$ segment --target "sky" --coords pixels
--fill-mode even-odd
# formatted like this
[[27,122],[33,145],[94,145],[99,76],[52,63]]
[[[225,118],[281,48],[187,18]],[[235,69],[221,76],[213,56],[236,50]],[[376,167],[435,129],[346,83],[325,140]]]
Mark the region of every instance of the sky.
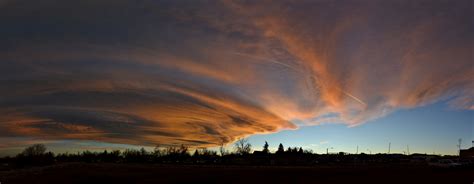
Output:
[[34,143],[43,143],[56,152],[126,148],[180,145],[184,144],[194,148],[213,147],[224,144],[231,148],[232,142],[240,138],[248,138],[257,150],[267,140],[273,150],[280,142],[288,146],[300,146],[321,153],[332,147],[331,151],[355,152],[357,145],[360,152],[386,153],[390,142],[394,152],[403,153],[408,145],[410,152],[456,154],[456,145],[459,138],[463,139],[463,147],[469,147],[473,139],[474,101],[473,33],[474,27],[472,16],[474,4],[469,0],[392,0],[385,1],[367,0],[315,0],[285,1],[181,0],[177,1],[155,0],[128,1],[124,0],[0,0],[0,155],[11,155]]

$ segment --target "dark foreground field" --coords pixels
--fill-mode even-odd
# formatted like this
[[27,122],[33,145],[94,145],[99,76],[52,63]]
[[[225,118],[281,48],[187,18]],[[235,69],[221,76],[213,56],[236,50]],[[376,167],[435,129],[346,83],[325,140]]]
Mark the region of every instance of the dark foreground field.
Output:
[[137,164],[96,164],[70,163],[50,166],[33,168],[10,171],[0,171],[0,184],[29,183],[27,184],[40,183],[117,183],[237,183],[347,183],[395,183],[399,184],[410,183],[424,183],[428,184],[437,183],[453,184],[460,183],[472,184],[474,180],[474,170],[466,168],[437,168],[417,166],[398,166],[394,167],[384,166],[329,166],[301,167],[267,166],[263,167],[253,166],[204,166],[182,165],[159,165]]

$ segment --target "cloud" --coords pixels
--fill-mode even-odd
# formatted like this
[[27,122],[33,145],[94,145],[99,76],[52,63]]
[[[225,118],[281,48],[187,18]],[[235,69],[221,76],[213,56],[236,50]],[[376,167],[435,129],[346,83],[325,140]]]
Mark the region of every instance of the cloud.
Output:
[[[310,81],[321,104],[309,106],[313,112],[309,114],[319,116],[330,113],[339,113],[339,119],[351,125],[356,125],[381,116],[399,108],[410,108],[432,103],[441,99],[451,97],[465,99],[465,108],[474,102],[466,100],[473,96],[472,88],[474,72],[471,62],[472,35],[468,33],[474,29],[465,17],[469,14],[467,1],[449,4],[449,6],[440,1],[421,2],[410,2],[365,3],[350,1],[346,3],[324,2],[311,3],[304,1],[297,3],[286,1],[279,3],[246,4],[239,1],[229,1],[229,5],[243,16],[252,17],[253,24],[262,29],[268,39],[276,40],[299,62],[300,72],[315,80]],[[310,68],[309,71],[302,68]]]
[[471,52],[473,27],[469,18],[471,13],[469,1],[459,1],[448,3],[441,1],[396,1],[390,2],[334,1],[280,1],[276,2],[216,1],[203,2],[193,1],[73,1],[46,0],[42,1],[17,0],[0,2],[0,22],[4,28],[0,32],[0,113],[6,114],[0,118],[0,134],[7,139],[22,137],[46,140],[74,139],[140,145],[171,144],[186,144],[194,146],[213,146],[253,134],[270,133],[303,125],[317,125],[323,123],[342,123],[353,126],[384,116],[400,108],[412,108],[444,100],[457,109],[472,109],[474,104],[472,56]]

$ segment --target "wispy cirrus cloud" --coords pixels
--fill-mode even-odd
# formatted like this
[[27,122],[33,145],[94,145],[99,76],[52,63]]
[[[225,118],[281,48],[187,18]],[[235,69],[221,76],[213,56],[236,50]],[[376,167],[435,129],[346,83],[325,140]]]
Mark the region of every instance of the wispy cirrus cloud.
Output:
[[343,123],[353,126],[384,116],[397,109],[416,107],[446,99],[455,108],[472,109],[474,70],[472,66],[472,25],[470,19],[469,1],[446,2],[440,1],[418,1],[414,2],[310,1],[247,2],[243,1],[108,1],[34,1],[20,0],[0,2],[0,23],[4,25],[0,35],[0,109],[0,132],[3,137],[30,137],[50,140],[73,139],[142,145],[167,144],[186,144],[198,146],[210,146],[233,141],[237,138],[253,134],[274,132],[284,129],[293,129],[300,125],[315,125],[323,123]]

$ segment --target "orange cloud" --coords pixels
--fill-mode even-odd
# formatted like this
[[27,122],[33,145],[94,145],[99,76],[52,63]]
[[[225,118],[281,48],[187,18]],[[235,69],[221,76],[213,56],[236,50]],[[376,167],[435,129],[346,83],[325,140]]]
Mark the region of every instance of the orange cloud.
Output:
[[[327,7],[309,3],[293,3],[285,1],[281,3],[259,3],[250,5],[236,1],[227,1],[228,5],[236,12],[246,17],[251,17],[251,22],[263,31],[268,39],[277,39],[290,54],[298,60],[300,66],[312,69],[308,71],[300,70],[299,72],[315,79],[312,84],[321,103],[314,106],[313,117],[329,113],[338,113],[341,121],[351,125],[356,125],[385,115],[398,108],[410,108],[434,102],[451,95],[473,96],[465,93],[455,94],[459,90],[472,88],[472,66],[469,48],[473,45],[466,27],[467,22],[455,25],[451,20],[456,18],[444,15],[434,17],[428,12],[435,11],[419,5],[411,6],[395,3],[393,8],[366,6],[362,4],[338,5],[328,13]],[[399,8],[410,12],[402,16],[396,12]],[[373,8],[385,8],[384,14],[378,14]],[[446,33],[441,30],[449,26],[452,32]],[[297,119],[306,117],[295,113]],[[419,14],[417,19],[412,19],[413,14]],[[458,40],[464,36],[468,40]],[[469,105],[459,105],[469,109]],[[456,3],[456,7],[463,6]],[[320,17],[314,15],[318,12]]]

